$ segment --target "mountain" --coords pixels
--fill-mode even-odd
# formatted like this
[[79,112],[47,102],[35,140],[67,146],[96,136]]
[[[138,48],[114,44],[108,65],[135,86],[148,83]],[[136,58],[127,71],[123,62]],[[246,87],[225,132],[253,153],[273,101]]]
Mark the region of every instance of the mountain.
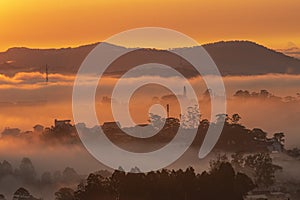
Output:
[[[261,45],[248,41],[233,41],[223,42],[224,41],[203,45],[217,65],[222,75],[254,75],[272,73],[300,74],[300,60],[286,55],[282,53],[269,49]],[[98,43],[73,48],[51,49],[31,49],[22,47],[9,49],[5,52],[0,53],[0,73],[11,76],[18,72],[33,72],[35,71],[44,72],[46,63],[49,67],[49,73],[75,74],[83,60],[88,54]],[[150,62],[156,62],[172,66],[185,75],[191,77],[197,75],[196,71],[193,69],[189,63],[179,57],[168,51],[149,49],[140,49],[123,56],[122,56],[111,65],[106,73],[117,76],[123,73],[131,67]],[[181,48],[180,51],[184,51],[189,48]],[[113,46],[116,48],[125,48],[123,47]]]
[[50,49],[31,49],[23,47],[17,47],[8,49],[6,52],[0,53],[0,73],[8,75],[12,75],[18,72],[29,72],[36,71],[45,72],[45,65],[48,64],[52,74],[53,73],[71,74],[76,73],[80,65],[89,52],[98,44],[91,44],[74,48]]
[[278,49],[277,51],[281,52],[289,56],[294,57],[298,59],[300,59],[300,48],[296,47],[290,47],[292,48],[282,49]]
[[269,49],[261,45],[252,42],[246,41],[231,41],[229,42],[220,42],[204,45],[204,47],[212,57],[219,68],[223,75],[251,75],[273,73],[281,73],[296,74],[300,74],[300,60],[286,55],[282,53]]

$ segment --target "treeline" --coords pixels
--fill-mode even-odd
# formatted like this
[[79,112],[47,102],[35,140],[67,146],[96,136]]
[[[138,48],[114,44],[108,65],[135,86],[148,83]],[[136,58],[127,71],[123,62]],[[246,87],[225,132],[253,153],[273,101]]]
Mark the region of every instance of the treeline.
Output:
[[[0,181],[7,180],[9,176],[17,178],[22,181],[23,187],[34,189],[36,191],[45,188],[57,188],[57,186],[64,186],[55,193],[56,200],[133,200],[151,200],[155,199],[162,200],[184,200],[209,199],[214,200],[221,199],[242,200],[244,195],[256,187],[267,187],[272,186],[275,182],[275,173],[282,169],[280,166],[274,165],[272,159],[268,153],[245,154],[239,153],[235,153],[229,158],[226,154],[222,155],[217,155],[216,159],[210,161],[210,169],[199,174],[191,167],[184,170],[171,170],[165,169],[158,171],[146,173],[140,173],[139,168],[134,168],[131,173],[126,173],[120,168],[112,173],[105,171],[99,171],[91,174],[85,179],[77,174],[73,168],[67,168],[62,172],[45,172],[39,179],[33,165],[29,158],[24,158],[18,168],[13,169],[10,163],[4,161],[0,163]],[[18,200],[18,194],[26,195],[34,199],[27,189],[19,188],[14,194],[16,200]],[[67,187],[69,185],[78,185],[76,190]]]
[[32,162],[29,158],[23,158],[19,166],[20,167],[15,168],[7,161],[0,162],[0,192],[6,188],[14,188],[17,182],[25,187],[33,188],[36,190],[41,190],[51,188],[56,189],[60,187],[58,186],[65,185],[70,185],[77,184],[82,178],[73,168],[67,167],[62,171],[46,172],[42,173],[39,177]]
[[[144,151],[149,147],[150,148],[155,147],[160,148],[162,144],[166,144],[171,141],[176,134],[181,125],[186,126],[192,126],[190,129],[197,129],[197,134],[192,147],[200,148],[209,127],[210,126],[215,126],[224,121],[225,123],[220,137],[214,149],[215,150],[219,150],[235,152],[269,152],[274,151],[283,152],[284,150],[285,134],[281,132],[274,133],[273,136],[269,136],[268,133],[259,128],[249,129],[244,126],[240,123],[241,116],[237,114],[230,116],[226,114],[218,114],[216,122],[211,122],[206,119],[198,120],[200,119],[192,116],[184,121],[176,118],[169,118],[165,119],[156,115],[150,115],[151,122],[149,126],[151,130],[157,128],[162,130],[151,138],[138,138],[128,135],[118,128],[114,127],[105,131],[104,132],[110,140],[123,148],[139,152],[139,150]],[[67,123],[66,125],[47,128],[39,134],[33,134],[20,133],[16,136],[8,136],[2,137],[3,141],[7,138],[24,138],[33,143],[35,138],[39,144],[41,142],[49,145],[58,144],[68,144],[81,145],[75,126]],[[137,126],[129,129],[133,131],[141,132],[141,127]],[[195,115],[200,115],[196,108],[190,108]],[[190,131],[188,128],[183,131]],[[183,123],[187,121],[190,123]]]
[[[164,169],[160,171],[145,173],[126,173],[121,170],[116,170],[110,177],[104,177],[98,173],[91,173],[86,180],[80,183],[75,191],[69,188],[62,188],[55,193],[56,200],[97,200],[101,199],[106,200],[192,200],[200,199],[215,200],[223,199],[242,200],[244,195],[258,186],[271,186],[275,181],[275,172],[281,168],[273,164],[269,154],[260,153],[246,156],[242,154],[234,154],[230,160],[226,155],[219,155],[216,160],[210,161],[210,170],[202,172],[201,174],[196,173],[192,167],[182,170],[170,170]],[[250,173],[250,176],[242,171],[244,171]]]
[[198,129],[198,133],[194,141],[193,146],[196,147],[200,147],[208,130],[209,126],[213,126],[220,122],[225,121],[220,138],[214,148],[214,150],[226,151],[233,152],[246,152],[250,153],[261,152],[270,152],[275,151],[280,152],[284,152],[285,134],[282,132],[276,132],[270,137],[268,133],[259,128],[248,129],[240,123],[241,116],[237,114],[230,116],[226,114],[218,114],[216,123],[212,123],[205,119],[200,121],[200,124]]
[[269,100],[273,101],[290,102],[299,102],[300,100],[300,93],[296,93],[296,96],[288,96],[282,97],[276,96],[268,91],[263,89],[258,92],[253,91],[253,92],[246,90],[239,90],[235,92],[234,97],[246,99],[252,99]]
[[140,173],[127,173],[120,171],[115,171],[111,177],[105,178],[98,174],[90,174],[86,180],[86,183],[81,183],[75,192],[67,188],[63,188],[55,193],[56,200],[97,200],[101,199],[106,200],[151,200],[155,199],[160,200],[190,200],[202,198],[203,199],[223,199],[242,200],[244,195],[255,187],[251,179],[245,174],[235,172],[230,163],[222,163],[217,170],[209,173],[205,172],[201,174],[196,174],[193,168],[189,168],[184,171],[180,170],[175,171],[163,170],[155,172],[151,172],[146,174]]

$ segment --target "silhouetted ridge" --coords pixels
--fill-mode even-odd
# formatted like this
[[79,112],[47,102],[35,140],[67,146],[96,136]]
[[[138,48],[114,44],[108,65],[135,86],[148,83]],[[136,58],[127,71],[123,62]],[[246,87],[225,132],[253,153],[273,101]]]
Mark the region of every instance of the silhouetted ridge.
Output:
[[[222,75],[256,75],[272,73],[287,74],[300,74],[300,60],[270,49],[250,41],[230,41],[226,42],[223,41],[204,45],[203,46],[214,60],[218,67]],[[21,47],[12,48],[4,52],[0,53],[0,73],[11,76],[18,72],[26,72],[41,71],[46,64],[49,66],[49,73],[75,74],[83,61],[91,50],[99,43],[96,43],[73,48],[49,49],[32,49]],[[154,54],[161,59],[165,60],[165,64],[172,66],[189,78],[198,75],[189,63],[180,59],[176,59],[171,54],[164,51],[153,49],[142,50],[142,49],[134,54],[130,54],[130,57],[122,58],[126,61],[125,63],[119,62],[118,66],[114,66],[114,70],[109,72],[114,75],[120,75],[126,71],[126,66],[132,65],[137,59],[139,64],[143,61],[148,61],[150,55]],[[112,47],[118,49],[123,47],[112,45]],[[191,48],[182,48],[180,51],[187,50]],[[174,52],[179,49],[173,49]]]
[[247,41],[231,41],[227,42],[221,41],[223,42],[219,42],[208,44],[203,46],[208,52],[214,60],[217,65],[221,71],[223,75],[254,75],[272,73],[278,73],[282,74],[286,73],[291,74],[300,74],[300,60],[288,56],[282,53],[275,51],[253,42]]

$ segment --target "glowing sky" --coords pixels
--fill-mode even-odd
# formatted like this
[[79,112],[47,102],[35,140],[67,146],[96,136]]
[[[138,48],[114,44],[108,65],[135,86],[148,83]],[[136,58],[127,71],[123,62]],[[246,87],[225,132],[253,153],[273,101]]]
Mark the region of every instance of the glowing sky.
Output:
[[299,24],[300,18],[300,0],[294,0],[212,0],[187,0],[183,1],[175,0],[105,0],[86,1],[74,0],[70,1],[50,0],[41,1],[37,0],[0,0],[0,52],[10,47],[17,46],[37,47],[41,48],[74,46],[101,41],[118,32],[133,28],[149,26],[157,26],[174,29],[192,37],[200,43],[204,43],[222,40],[242,39],[255,41],[273,48],[284,48],[290,42],[300,45],[300,28]]

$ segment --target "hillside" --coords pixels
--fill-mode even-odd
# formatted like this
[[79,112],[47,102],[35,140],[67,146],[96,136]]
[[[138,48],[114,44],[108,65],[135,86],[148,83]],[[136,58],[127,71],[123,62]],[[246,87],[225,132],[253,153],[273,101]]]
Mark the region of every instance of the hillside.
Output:
[[[228,42],[218,42],[204,45],[203,47],[207,50],[219,68],[222,75],[254,75],[270,73],[277,73],[300,74],[300,60],[275,51],[255,43],[247,41],[230,41]],[[20,48],[12,48],[4,52],[0,53],[0,73],[11,76],[18,72],[28,72],[37,71],[44,72],[46,63],[49,67],[49,72],[53,73],[72,74],[76,73],[81,63],[87,55],[97,44],[91,44],[74,48],[50,49],[31,49],[22,47]],[[190,77],[197,74],[188,63],[167,51],[149,50],[142,49],[131,53],[116,60],[108,71],[108,73],[116,75],[122,74],[127,69],[132,66],[154,61],[173,66],[185,75]],[[115,48],[124,48],[120,47],[115,46]],[[184,48],[180,50],[186,50]]]

